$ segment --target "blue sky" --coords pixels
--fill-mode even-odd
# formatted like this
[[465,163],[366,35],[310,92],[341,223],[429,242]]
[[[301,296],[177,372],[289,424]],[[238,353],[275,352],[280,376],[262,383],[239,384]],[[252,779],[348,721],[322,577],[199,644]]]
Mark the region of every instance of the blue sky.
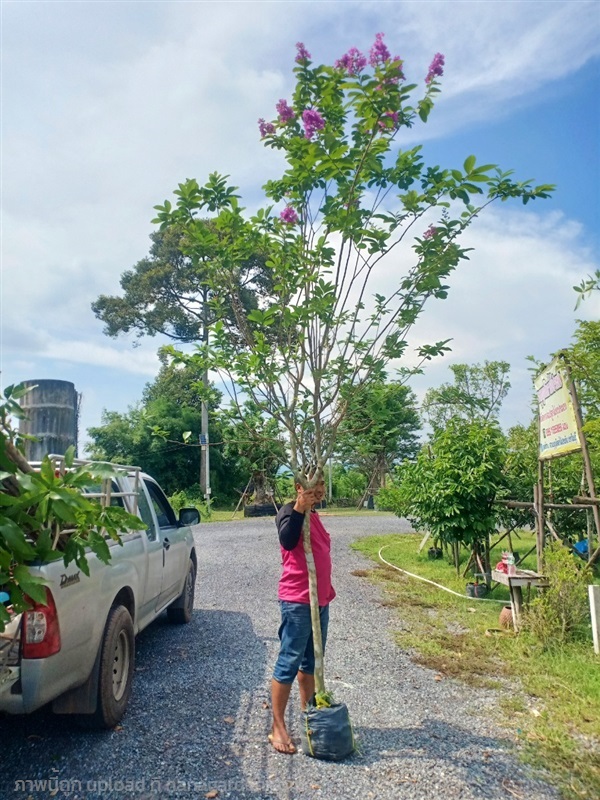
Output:
[[154,205],[170,195],[178,182],[192,176],[203,182],[212,170],[230,174],[249,208],[262,203],[261,184],[278,173],[277,156],[260,144],[255,120],[273,115],[276,100],[290,95],[295,42],[304,41],[316,61],[332,63],[353,45],[368,51],[377,32],[384,31],[389,50],[402,56],[410,82],[422,82],[434,52],[446,54],[441,96],[428,124],[407,134],[401,145],[423,141],[426,160],[445,166],[460,165],[471,152],[483,163],[497,163],[522,177],[558,184],[554,199],[527,206],[505,204],[487,211],[470,230],[464,243],[476,250],[452,280],[449,299],[429,307],[414,333],[414,343],[452,337],[453,353],[432,365],[413,385],[417,395],[449,378],[448,363],[500,358],[510,362],[512,387],[501,415],[504,426],[529,420],[531,387],[527,354],[543,359],[569,342],[577,318],[598,318],[600,301],[592,297],[575,313],[572,286],[600,266],[600,10],[597,2],[308,2],[46,2],[2,1],[2,258],[0,363],[2,387],[26,379],[54,378],[70,380],[83,395],[81,430],[100,423],[102,409],[123,411],[141,399],[143,386],[157,374],[159,339],[145,339],[134,349],[134,337],[106,338],[89,305],[100,294],[118,294],[120,275],[147,254]]

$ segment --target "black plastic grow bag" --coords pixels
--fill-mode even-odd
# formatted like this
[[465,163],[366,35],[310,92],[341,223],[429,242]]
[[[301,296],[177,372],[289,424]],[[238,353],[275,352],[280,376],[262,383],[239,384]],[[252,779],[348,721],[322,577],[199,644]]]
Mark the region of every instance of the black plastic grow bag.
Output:
[[337,761],[341,760],[353,753],[356,748],[353,732],[348,710],[345,704],[339,703],[334,703],[329,707],[317,708],[312,699],[303,713],[302,740],[302,749],[304,754],[318,759]]

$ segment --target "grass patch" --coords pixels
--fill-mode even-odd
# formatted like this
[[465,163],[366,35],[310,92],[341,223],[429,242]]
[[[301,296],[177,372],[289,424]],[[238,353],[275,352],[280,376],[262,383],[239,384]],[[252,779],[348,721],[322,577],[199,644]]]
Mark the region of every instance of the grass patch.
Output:
[[[469,577],[458,576],[455,568],[444,559],[429,560],[426,546],[421,554],[417,553],[422,535],[373,536],[354,542],[353,548],[378,561],[367,577],[382,588],[382,605],[397,609],[399,625],[395,635],[398,645],[410,651],[414,661],[435,670],[440,676],[459,679],[471,685],[502,689],[504,694],[498,706],[501,722],[518,732],[523,760],[550,771],[564,798],[571,800],[600,798],[600,660],[594,653],[589,629],[586,639],[560,648],[544,650],[528,633],[499,632],[498,616],[503,604],[455,596],[379,562],[378,550],[385,546],[382,556],[394,565],[463,594]],[[513,546],[524,554],[535,543],[534,536],[523,532]],[[509,604],[508,587],[498,586],[490,596]],[[534,552],[524,563],[525,568],[536,569]],[[492,552],[492,562],[499,559],[503,543]],[[464,550],[463,572],[467,556]]]

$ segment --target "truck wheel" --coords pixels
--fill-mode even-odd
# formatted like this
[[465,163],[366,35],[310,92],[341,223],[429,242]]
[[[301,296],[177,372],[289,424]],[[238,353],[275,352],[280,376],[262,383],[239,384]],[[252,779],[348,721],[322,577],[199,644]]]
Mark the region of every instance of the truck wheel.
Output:
[[169,622],[176,624],[186,624],[191,621],[193,612],[194,595],[196,572],[194,562],[190,559],[188,565],[188,570],[183,590],[181,594],[167,610],[167,615]]
[[134,670],[135,648],[133,624],[129,611],[122,604],[111,608],[106,625],[101,646],[97,710],[93,716],[94,727],[113,728],[123,716],[130,696],[132,679]]

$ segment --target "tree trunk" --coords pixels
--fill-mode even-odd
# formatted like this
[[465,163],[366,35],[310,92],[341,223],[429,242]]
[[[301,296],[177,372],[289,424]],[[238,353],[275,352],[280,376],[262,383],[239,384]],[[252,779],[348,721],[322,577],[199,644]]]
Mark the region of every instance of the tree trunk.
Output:
[[457,539],[452,542],[452,548],[454,563],[457,571],[457,575],[460,576],[460,544]]
[[264,505],[269,503],[266,493],[266,479],[264,470],[255,470],[252,475],[252,478],[254,486],[254,496],[253,500],[256,505]]
[[[4,445],[5,454],[17,467],[21,472],[28,473],[33,471],[31,467],[25,458],[15,447],[9,440],[5,440]],[[19,496],[20,492],[19,486],[14,477],[10,476],[1,481],[4,492],[12,496]]]
[[310,539],[310,511],[305,513],[303,528],[303,544],[308,570],[311,616],[315,662],[315,693],[325,692],[323,650],[318,599],[316,569]]
[[379,457],[379,462],[378,466],[379,472],[379,488],[385,488],[386,483],[386,479],[387,465],[385,455],[381,454]]

